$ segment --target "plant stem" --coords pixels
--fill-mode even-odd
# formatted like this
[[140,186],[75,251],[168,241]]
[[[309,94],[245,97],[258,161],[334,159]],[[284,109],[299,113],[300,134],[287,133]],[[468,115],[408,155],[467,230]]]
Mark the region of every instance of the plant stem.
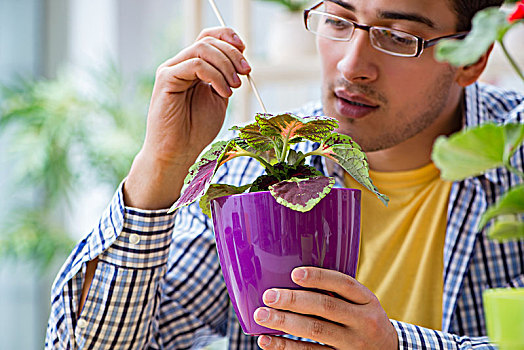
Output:
[[275,156],[278,162],[279,161],[280,161],[281,156],[281,152],[279,151],[281,151],[278,146],[277,142],[273,139],[272,141],[274,150],[275,150]]
[[503,51],[510,63],[521,79],[524,83],[524,76],[522,72],[517,64],[507,50],[504,44],[502,39],[499,39],[498,41],[501,46]]
[[316,150],[314,150],[302,155],[296,162],[298,164],[304,159],[309,156],[318,155],[326,157],[325,156],[327,155],[321,152],[316,152],[318,151],[318,147]]
[[300,164],[301,161],[302,163],[302,159],[303,161],[306,157],[310,156],[312,152],[308,152],[308,153],[302,155],[296,162],[296,164]]
[[273,171],[273,167],[264,159],[260,156],[254,153],[248,152],[244,152],[246,153],[240,153],[236,154],[232,157],[228,161],[235,158],[243,156],[246,156],[251,157],[255,159],[261,163],[271,174],[276,175]]
[[511,165],[509,164],[505,164],[506,168],[511,172],[515,174],[521,178],[524,179],[524,173],[519,170]]
[[274,174],[272,170],[273,168],[267,161],[260,156],[253,153],[252,153],[248,155],[254,158],[260,162],[265,168],[273,174]]
[[280,162],[284,162],[287,155],[288,142],[288,138],[287,136],[284,140],[284,142],[282,150],[281,158],[279,160]]

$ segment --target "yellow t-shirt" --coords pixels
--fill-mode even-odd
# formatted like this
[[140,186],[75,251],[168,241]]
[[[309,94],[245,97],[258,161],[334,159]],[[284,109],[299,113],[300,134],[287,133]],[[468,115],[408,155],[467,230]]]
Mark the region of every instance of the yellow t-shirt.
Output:
[[409,171],[395,172],[382,172],[370,171],[370,176],[380,192],[386,194],[390,199],[389,206],[385,207],[371,192],[365,189],[346,173],[345,179],[346,187],[362,189],[362,202],[361,241],[359,264],[356,278],[378,297],[389,318],[434,329],[441,330],[442,317],[443,269],[443,251],[447,218],[447,206],[451,182],[441,180],[439,171],[432,163],[421,168]]

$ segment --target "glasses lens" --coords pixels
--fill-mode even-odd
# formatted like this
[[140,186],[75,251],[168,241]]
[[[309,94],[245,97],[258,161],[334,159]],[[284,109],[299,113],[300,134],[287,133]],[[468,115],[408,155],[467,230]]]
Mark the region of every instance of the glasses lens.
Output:
[[354,27],[352,23],[338,17],[321,12],[311,11],[308,16],[307,25],[308,30],[318,35],[335,40],[350,40]]
[[414,35],[386,28],[374,27],[370,30],[370,36],[372,45],[378,49],[383,51],[402,56],[413,56],[417,54],[418,40]]

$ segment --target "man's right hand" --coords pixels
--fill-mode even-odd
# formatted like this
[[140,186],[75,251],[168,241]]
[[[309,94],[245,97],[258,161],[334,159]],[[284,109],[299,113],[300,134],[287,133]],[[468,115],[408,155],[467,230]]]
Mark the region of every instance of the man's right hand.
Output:
[[157,72],[148,114],[146,136],[142,148],[136,157],[124,186],[124,194],[126,205],[144,209],[157,209],[169,207],[178,197],[188,170],[201,152],[216,137],[222,126],[224,121],[228,100],[232,93],[231,88],[238,88],[241,83],[238,75],[248,75],[251,69],[243,55],[245,46],[231,28],[212,28],[204,30],[193,44],[159,66]]

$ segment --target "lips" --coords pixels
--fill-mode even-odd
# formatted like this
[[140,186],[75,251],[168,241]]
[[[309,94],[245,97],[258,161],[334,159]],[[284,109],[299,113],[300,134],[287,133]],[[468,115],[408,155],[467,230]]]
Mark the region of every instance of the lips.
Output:
[[344,90],[335,90],[336,102],[336,107],[337,111],[340,115],[355,119],[362,118],[379,108],[379,105],[368,99],[364,96],[359,94],[353,94],[349,93]]

